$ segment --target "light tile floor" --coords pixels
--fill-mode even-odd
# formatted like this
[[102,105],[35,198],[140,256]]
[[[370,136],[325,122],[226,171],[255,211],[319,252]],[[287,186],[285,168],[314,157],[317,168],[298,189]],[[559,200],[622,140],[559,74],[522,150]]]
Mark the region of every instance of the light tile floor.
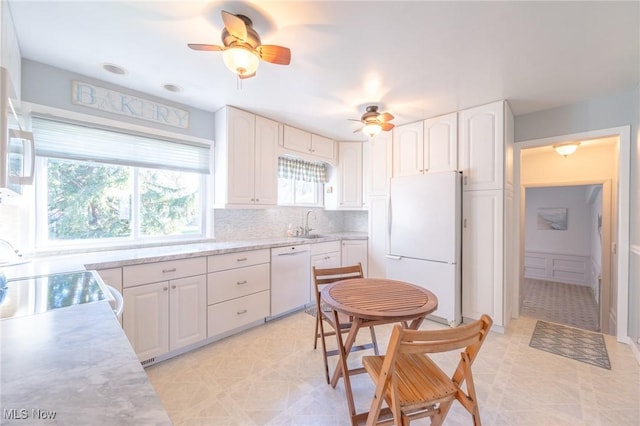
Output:
[[[350,425],[342,380],[335,389],[325,383],[321,350],[313,350],[314,318],[302,311],[214,343],[147,368],[148,375],[175,425]],[[480,404],[481,417],[484,425],[594,425],[638,425],[640,421],[640,368],[627,345],[617,343],[612,336],[605,336],[612,369],[606,370],[528,347],[536,320],[523,317],[511,322],[504,334],[490,333],[473,367]],[[358,411],[367,411],[374,388],[367,374],[353,377],[354,396]],[[455,403],[445,425],[468,425],[472,420],[459,404]],[[391,327],[376,328],[381,350],[385,350]],[[421,328],[442,328],[440,324],[426,321]],[[428,418],[411,423],[416,426],[429,424]],[[452,367],[455,363],[441,358],[442,364]],[[359,357],[353,357],[349,363],[357,364]],[[364,330],[362,334],[363,339],[369,334]]]

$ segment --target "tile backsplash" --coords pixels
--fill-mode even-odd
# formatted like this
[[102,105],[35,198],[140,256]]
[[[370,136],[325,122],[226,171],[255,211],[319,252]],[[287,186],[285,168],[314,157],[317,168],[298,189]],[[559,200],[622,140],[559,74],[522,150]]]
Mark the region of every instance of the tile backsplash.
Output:
[[244,240],[251,240],[286,236],[289,223],[295,229],[303,225],[307,211],[312,210],[309,216],[309,225],[313,233],[356,232],[367,232],[368,213],[364,211],[329,211],[317,208],[280,207],[271,209],[214,209],[214,235],[217,241]]

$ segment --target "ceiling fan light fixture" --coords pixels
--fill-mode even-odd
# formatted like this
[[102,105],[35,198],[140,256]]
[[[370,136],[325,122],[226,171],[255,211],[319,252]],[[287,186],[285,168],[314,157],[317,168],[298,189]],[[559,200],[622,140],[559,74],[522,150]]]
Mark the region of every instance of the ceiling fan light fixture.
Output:
[[362,128],[362,132],[372,138],[381,132],[381,125],[377,123],[370,123],[366,125]]
[[259,59],[255,53],[245,47],[239,46],[233,46],[223,51],[223,60],[228,69],[240,76],[251,75],[255,73],[259,64]]
[[577,149],[580,144],[580,142],[571,142],[571,143],[555,145],[553,147],[559,155],[562,155],[566,157],[569,155],[573,154]]

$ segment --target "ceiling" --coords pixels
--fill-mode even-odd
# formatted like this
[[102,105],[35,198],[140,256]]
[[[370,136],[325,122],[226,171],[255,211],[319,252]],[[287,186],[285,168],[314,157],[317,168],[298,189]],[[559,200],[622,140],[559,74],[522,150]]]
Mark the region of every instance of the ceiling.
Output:
[[[640,2],[555,2],[297,1],[115,1],[57,1],[9,0],[22,57],[209,111],[227,104],[339,140],[364,140],[362,133],[354,134],[359,124],[346,119],[360,117],[368,104],[376,104],[395,115],[397,125],[507,98],[516,116],[629,89],[640,82]],[[249,16],[264,43],[290,47],[292,54],[290,67],[262,62],[255,78],[244,80],[240,89],[234,75],[224,67],[221,52],[192,51],[186,43],[221,44],[222,10]],[[101,66],[107,62],[127,69],[127,75],[108,74]],[[166,83],[180,86],[182,91],[175,94],[162,88]]]

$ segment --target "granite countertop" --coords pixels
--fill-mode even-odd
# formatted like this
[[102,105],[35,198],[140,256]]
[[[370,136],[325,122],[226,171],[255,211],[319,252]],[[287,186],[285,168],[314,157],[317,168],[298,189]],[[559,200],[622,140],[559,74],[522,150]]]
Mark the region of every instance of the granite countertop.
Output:
[[19,265],[2,268],[8,279],[89,269],[105,269],[154,262],[204,256],[258,249],[280,247],[295,244],[308,244],[340,240],[360,240],[368,238],[367,233],[361,232],[345,232],[339,233],[324,234],[320,237],[311,239],[292,237],[273,238],[257,240],[212,242],[203,242],[140,248],[131,248],[116,250],[33,257],[29,262]]
[[170,420],[140,363],[129,343],[108,302],[97,302],[68,307],[30,316],[0,321],[2,344],[0,350],[1,390],[2,424],[33,424],[42,422],[50,424],[116,425],[138,425],[142,424],[171,425]]

